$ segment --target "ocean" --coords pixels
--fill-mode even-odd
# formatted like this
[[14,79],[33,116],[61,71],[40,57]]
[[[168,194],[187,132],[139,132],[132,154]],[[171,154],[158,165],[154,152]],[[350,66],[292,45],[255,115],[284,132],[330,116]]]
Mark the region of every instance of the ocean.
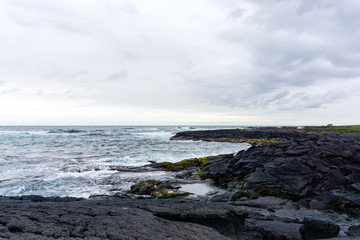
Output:
[[86,198],[93,195],[112,195],[126,192],[130,186],[140,180],[151,179],[165,180],[171,177],[171,173],[162,171],[142,172],[119,172],[113,169],[117,166],[139,166],[147,164],[151,161],[159,162],[164,161],[174,162],[189,158],[231,153],[235,153],[250,146],[245,143],[229,143],[194,141],[170,141],[169,138],[180,131],[219,129],[225,127],[198,127],[194,128],[186,127],[127,127],[123,126],[115,127],[110,126],[104,127],[84,127],[22,126],[2,126],[0,130],[0,195],[7,196],[16,196],[29,195],[82,197]]

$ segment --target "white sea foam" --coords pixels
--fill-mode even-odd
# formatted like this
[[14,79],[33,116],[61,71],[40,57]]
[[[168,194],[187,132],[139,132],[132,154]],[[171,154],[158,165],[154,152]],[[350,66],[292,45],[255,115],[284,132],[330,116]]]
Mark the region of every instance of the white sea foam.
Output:
[[203,196],[212,191],[216,190],[216,188],[212,187],[205,183],[195,183],[191,184],[185,184],[181,185],[181,186],[180,190],[183,191],[191,193],[195,195],[196,196],[198,195]]

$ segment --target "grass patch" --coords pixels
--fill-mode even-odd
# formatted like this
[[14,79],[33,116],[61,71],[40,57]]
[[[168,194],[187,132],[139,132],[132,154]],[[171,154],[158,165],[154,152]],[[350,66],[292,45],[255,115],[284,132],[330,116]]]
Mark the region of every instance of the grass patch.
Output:
[[313,131],[325,131],[332,132],[349,133],[360,133],[360,125],[347,125],[343,126],[327,126],[311,127],[307,127],[303,128],[306,130]]

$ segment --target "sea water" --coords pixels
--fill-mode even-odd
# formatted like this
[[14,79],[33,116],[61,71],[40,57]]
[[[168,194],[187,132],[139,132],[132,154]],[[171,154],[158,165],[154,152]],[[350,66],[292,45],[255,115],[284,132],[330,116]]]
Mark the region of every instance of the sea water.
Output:
[[139,166],[149,164],[150,160],[157,162],[166,161],[175,162],[183,159],[221,154],[234,153],[249,147],[247,143],[229,143],[194,141],[170,141],[169,138],[180,131],[216,129],[221,127],[199,127],[195,129],[186,127],[43,127],[0,127],[0,195],[11,196],[31,195],[54,196],[88,197],[92,195],[108,195],[117,194],[129,190],[130,186],[141,179],[166,179],[173,176],[168,172],[159,171],[145,172],[119,172],[112,169],[117,166]]

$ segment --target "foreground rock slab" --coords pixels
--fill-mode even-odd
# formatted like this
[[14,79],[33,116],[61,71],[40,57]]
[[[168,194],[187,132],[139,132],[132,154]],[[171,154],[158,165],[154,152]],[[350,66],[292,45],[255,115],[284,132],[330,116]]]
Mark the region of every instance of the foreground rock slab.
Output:
[[[88,199],[58,198],[48,198],[36,196],[15,197],[17,198],[0,197],[0,239],[111,239],[216,239],[257,240],[266,239],[301,240],[300,229],[304,239],[312,239],[314,232],[311,223],[309,228],[309,220],[301,221],[259,214],[228,203],[219,203],[189,200],[165,199],[133,199],[125,196],[119,197],[99,196]],[[338,230],[336,226],[324,221],[315,221],[316,226],[331,226],[315,230],[315,234],[319,234],[323,237],[332,237],[337,235]]]
[[229,205],[223,204],[211,204],[189,201],[144,200],[127,199],[113,197],[109,198],[102,197],[98,199],[73,201],[57,199],[57,202],[44,198],[35,198],[36,202],[30,197],[24,200],[16,200],[3,197],[0,200],[0,239],[110,239],[237,239],[241,239],[240,233],[244,225],[246,214]]

